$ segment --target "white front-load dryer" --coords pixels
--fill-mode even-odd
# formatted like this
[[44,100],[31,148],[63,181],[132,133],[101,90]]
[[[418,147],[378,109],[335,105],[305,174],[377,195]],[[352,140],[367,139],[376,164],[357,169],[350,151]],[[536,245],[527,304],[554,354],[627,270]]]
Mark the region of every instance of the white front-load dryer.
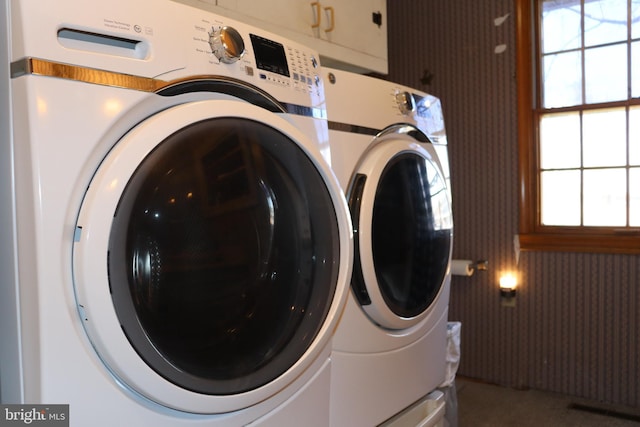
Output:
[[332,166],[347,196],[354,229],[354,264],[350,296],[335,335],[332,356],[331,425],[353,427],[378,425],[432,392],[444,380],[453,221],[452,216],[445,128],[439,99],[405,86],[370,77],[324,68],[329,123]]
[[328,424],[331,338],[347,296],[352,254],[350,216],[339,184],[329,166],[325,99],[316,53],[294,42],[200,10],[172,2],[118,0],[88,4],[80,1],[46,2],[18,0],[3,2],[1,59],[0,220],[0,394],[3,404],[16,404],[23,415],[55,404],[68,405],[67,420],[71,426],[287,426]]

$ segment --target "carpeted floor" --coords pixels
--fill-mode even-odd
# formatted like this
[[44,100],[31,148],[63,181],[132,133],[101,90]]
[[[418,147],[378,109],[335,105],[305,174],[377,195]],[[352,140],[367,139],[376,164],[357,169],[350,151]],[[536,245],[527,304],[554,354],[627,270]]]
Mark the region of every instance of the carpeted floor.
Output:
[[492,385],[465,378],[457,377],[456,382],[456,396],[458,411],[457,415],[459,427],[590,427],[640,427],[640,408],[627,408],[613,407],[553,393],[547,393],[535,390],[520,390]]

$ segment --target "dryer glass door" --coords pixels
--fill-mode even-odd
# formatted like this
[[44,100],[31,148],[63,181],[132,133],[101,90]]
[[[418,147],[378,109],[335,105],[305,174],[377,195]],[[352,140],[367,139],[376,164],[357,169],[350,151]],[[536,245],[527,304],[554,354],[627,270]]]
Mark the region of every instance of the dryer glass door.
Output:
[[450,213],[443,209],[442,199],[446,199],[444,181],[433,162],[414,153],[404,153],[391,160],[384,170],[378,184],[373,211],[372,240],[373,260],[382,294],[388,306],[398,315],[404,317],[414,317],[426,310],[435,298],[442,284],[448,266],[449,258],[451,230],[447,220]]
[[446,182],[438,164],[432,147],[428,150],[403,141],[384,141],[367,156],[355,177],[350,193],[350,206],[359,218],[353,218],[354,227],[358,227],[357,251],[360,263],[354,267],[354,293],[365,310],[378,324],[391,329],[401,329],[415,324],[426,312],[439,293],[448,270],[452,240],[452,216]]

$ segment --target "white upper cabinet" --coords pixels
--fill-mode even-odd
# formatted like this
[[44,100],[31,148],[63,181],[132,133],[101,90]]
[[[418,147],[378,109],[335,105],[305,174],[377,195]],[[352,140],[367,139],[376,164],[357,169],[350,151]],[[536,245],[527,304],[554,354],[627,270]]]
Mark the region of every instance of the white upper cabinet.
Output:
[[210,10],[222,15],[248,23],[304,44],[318,51],[323,65],[359,72],[373,72],[388,74],[386,0],[325,0],[319,1],[297,0],[177,0],[179,1]]

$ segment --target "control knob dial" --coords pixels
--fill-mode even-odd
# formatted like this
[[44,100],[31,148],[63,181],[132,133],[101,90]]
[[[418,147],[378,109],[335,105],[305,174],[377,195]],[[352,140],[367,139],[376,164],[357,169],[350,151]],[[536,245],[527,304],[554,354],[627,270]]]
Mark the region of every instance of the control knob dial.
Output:
[[245,46],[242,37],[238,31],[231,27],[224,26],[219,28],[212,28],[212,32],[210,34],[209,41],[213,54],[223,63],[231,64],[239,60],[245,54]]
[[402,114],[405,115],[412,113],[416,107],[414,98],[412,94],[406,91],[403,91],[396,93],[395,98],[399,109]]

